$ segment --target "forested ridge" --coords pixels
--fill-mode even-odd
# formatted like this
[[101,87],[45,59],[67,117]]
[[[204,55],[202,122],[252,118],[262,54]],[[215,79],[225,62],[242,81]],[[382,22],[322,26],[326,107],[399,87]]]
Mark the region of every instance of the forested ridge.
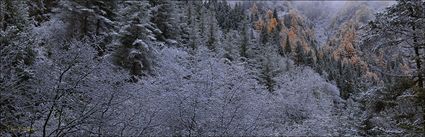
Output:
[[425,44],[425,2],[421,0],[413,1],[403,0],[390,2],[386,1],[234,1],[206,0],[202,1],[186,0],[121,0],[117,1],[103,0],[1,0],[0,5],[0,136],[422,136],[425,132],[424,48]]

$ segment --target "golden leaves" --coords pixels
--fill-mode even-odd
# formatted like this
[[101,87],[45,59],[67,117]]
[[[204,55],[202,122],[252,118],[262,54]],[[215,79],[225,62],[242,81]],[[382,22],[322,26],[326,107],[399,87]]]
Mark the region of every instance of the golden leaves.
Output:
[[354,45],[356,41],[356,33],[355,26],[353,22],[348,22],[340,29],[339,33],[340,33],[339,37],[335,37],[331,39],[330,43],[336,43],[337,45],[336,49],[334,49],[332,55],[335,60],[345,59],[346,58],[351,61],[347,62],[348,63],[355,65],[360,65],[361,61],[362,62],[360,58],[357,54],[358,51],[354,48]]
[[288,33],[289,40],[291,44],[291,45],[295,45],[297,40],[296,41],[297,37],[297,36],[295,28],[291,28]]
[[278,20],[277,22],[276,18],[271,18],[271,19],[268,24],[268,32],[272,32],[276,27],[278,24]]
[[264,21],[262,19],[258,19],[260,20],[256,21],[255,26],[256,31],[257,30],[261,30],[262,29],[264,25]]
[[273,16],[273,12],[270,10],[268,10],[267,13],[267,18],[270,19],[275,18]]
[[258,9],[256,5],[256,3],[254,3],[252,7],[251,6],[250,10],[252,14],[257,14],[258,13]]

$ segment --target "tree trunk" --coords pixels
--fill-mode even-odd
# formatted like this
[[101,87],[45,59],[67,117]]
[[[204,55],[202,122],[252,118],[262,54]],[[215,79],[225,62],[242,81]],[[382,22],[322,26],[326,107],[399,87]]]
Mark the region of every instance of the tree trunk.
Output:
[[42,132],[43,130],[43,132],[42,136],[45,137],[46,137],[47,133],[46,131],[48,123],[52,114],[54,110],[54,104],[50,107],[49,112],[44,122]]

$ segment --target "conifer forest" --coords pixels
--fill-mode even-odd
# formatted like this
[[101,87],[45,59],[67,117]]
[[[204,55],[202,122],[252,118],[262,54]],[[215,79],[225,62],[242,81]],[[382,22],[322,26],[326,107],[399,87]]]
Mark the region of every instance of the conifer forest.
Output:
[[93,136],[424,136],[425,129],[425,0],[372,1],[364,0],[359,1],[249,0],[0,0],[0,136],[8,137]]

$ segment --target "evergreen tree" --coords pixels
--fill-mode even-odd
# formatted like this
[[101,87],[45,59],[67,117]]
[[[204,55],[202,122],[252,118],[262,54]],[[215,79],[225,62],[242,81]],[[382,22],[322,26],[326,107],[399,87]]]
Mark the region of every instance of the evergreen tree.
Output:
[[287,35],[286,41],[284,46],[284,50],[287,55],[290,55],[292,51],[291,44],[290,46],[289,36]]
[[196,50],[201,43],[201,33],[200,23],[201,21],[199,17],[198,11],[195,10],[202,6],[200,2],[198,1],[188,1],[186,7],[187,5],[187,9],[185,13],[186,18],[183,21],[183,23],[186,23],[188,27],[184,28],[182,28],[183,30],[182,32],[183,34],[188,33],[187,36],[188,37],[182,40],[184,40],[184,44],[187,49],[191,50],[190,54],[191,53],[195,53],[194,51]]
[[203,42],[205,42],[205,38],[207,38],[209,34],[208,35],[208,30],[212,28],[208,28],[208,25],[212,22],[208,22],[210,19],[211,21],[211,19],[208,14],[209,14],[208,10],[205,6],[201,6],[199,11],[198,12],[198,16],[199,14],[198,18],[200,19],[200,23],[199,24],[201,37],[203,40]]
[[292,23],[291,19],[292,19],[291,15],[288,14],[284,16],[284,22],[283,22],[285,26],[285,27],[289,29],[290,28]]
[[115,32],[114,23],[116,17],[115,12],[117,5],[116,1],[102,0],[96,1],[76,0],[72,1],[62,0],[59,2],[60,8],[59,12],[62,13],[58,15],[63,21],[68,23],[68,31],[71,35],[80,37],[81,38],[88,36],[97,35],[108,36]]
[[211,51],[215,51],[217,50],[218,42],[218,38],[217,40],[218,34],[218,24],[213,14],[212,12],[212,14],[208,14],[208,23],[209,21],[208,28],[209,26],[208,31],[206,45]]
[[51,17],[53,13],[53,9],[57,8],[59,0],[33,0],[33,1],[28,3],[28,8],[29,16],[34,20],[34,24],[37,26],[38,26],[42,25],[40,24],[47,21],[50,20]]
[[246,16],[245,17],[242,28],[241,33],[242,34],[240,34],[242,38],[241,41],[240,52],[240,56],[243,57],[247,58],[247,52],[249,45],[250,40],[249,37],[248,31],[249,24],[247,19]]
[[274,89],[276,82],[273,78],[273,68],[271,68],[271,63],[269,58],[266,58],[264,62],[263,63],[263,68],[261,69],[260,78],[262,79],[261,83],[263,83],[266,87],[269,92],[272,92],[276,89]]
[[233,11],[231,7],[229,6],[227,1],[212,1],[212,3],[213,9],[212,9],[215,13],[218,24],[223,30],[227,32],[228,31],[233,27],[232,24],[236,22],[232,22],[232,17]]
[[151,73],[151,62],[152,56],[150,52],[151,46],[155,44],[153,41],[155,41],[154,33],[155,29],[150,21],[151,16],[152,17],[149,3],[144,1],[125,1],[121,8],[120,17],[121,15],[120,21],[122,22],[122,26],[118,38],[120,43],[117,48],[114,54],[114,62],[119,65],[130,70],[130,73],[135,76],[139,76],[146,73]]
[[280,28],[281,27],[278,27],[280,23],[279,22],[277,26],[274,30],[273,28],[272,35],[272,40],[273,46],[274,44],[279,54],[283,56],[283,46],[281,44]]
[[176,8],[175,9],[175,4],[173,1],[169,0],[151,0],[149,1],[152,6],[158,8],[154,11],[153,12],[153,16],[151,21],[156,24],[156,26],[160,29],[162,33],[161,34],[157,34],[157,38],[162,41],[164,41],[167,39],[176,39],[178,34],[177,24],[177,20],[175,16]]
[[[179,35],[178,41],[181,45],[182,46],[188,45],[189,43],[190,29],[194,29],[192,28],[188,28],[191,26],[189,26],[191,22],[192,14],[191,7],[183,8],[187,6],[185,5],[180,5],[182,6],[181,8],[182,12],[182,16],[179,23],[180,23],[179,31],[181,32],[180,37]],[[187,2],[186,4],[188,4]]]
[[311,49],[310,51],[307,51],[309,52],[305,55],[306,56],[302,58],[304,58],[303,61],[305,65],[311,66],[315,65],[313,64],[314,62],[313,57],[313,53]]
[[280,33],[282,29],[282,25],[278,16],[277,11],[275,8],[273,11],[273,17],[277,22],[275,29],[273,29],[273,41],[277,46],[278,44],[278,48],[282,47],[280,43],[281,39]]
[[[404,55],[408,61],[413,59],[413,62],[408,69],[412,69],[415,71],[408,73],[416,88],[420,89],[417,94],[422,94],[419,98],[421,102],[425,102],[424,77],[425,72],[424,69],[424,59],[423,59],[425,40],[425,26],[424,28],[425,20],[425,1],[415,1],[401,0],[389,7],[383,12],[376,14],[376,18],[372,21],[369,22],[367,36],[363,42],[369,46],[363,46],[367,49],[375,52],[368,52],[371,58],[376,57],[373,53],[384,54],[387,58],[380,60],[383,62],[389,62],[394,59],[395,55],[400,54]],[[391,71],[383,74],[396,77],[401,74],[393,73],[395,71]],[[382,72],[387,72],[390,70],[374,65]],[[425,110],[423,104],[425,103],[421,103],[423,113]],[[425,129],[425,123],[422,124],[422,129]],[[422,119],[425,119],[425,114],[422,114]]]
[[[224,50],[224,54],[223,56],[228,59],[228,60],[233,62],[234,61],[240,57],[242,57],[241,54],[241,39],[242,39],[239,35],[238,31],[233,30],[223,34],[224,36],[224,38],[222,39],[223,43],[218,46],[219,51],[217,54],[221,55],[222,50]],[[246,55],[246,52],[245,53]]]
[[273,9],[273,16],[276,20],[280,21],[279,20],[278,14],[276,9],[277,8]]
[[283,57],[284,55],[285,57],[284,47],[283,47],[279,45],[280,46],[276,48],[278,48],[278,54]]
[[[414,65],[416,68],[416,72],[412,77],[417,79],[417,83],[419,87],[424,88],[424,81],[423,60],[422,56],[423,52],[424,36],[423,32],[425,32],[423,25],[425,23],[423,19],[425,12],[423,9],[425,8],[424,2],[418,1],[413,1],[401,0],[394,5],[386,9],[386,11],[381,13],[376,14],[376,19],[368,23],[369,29],[368,34],[369,34],[367,39],[366,44],[370,43],[378,46],[374,46],[386,53],[383,54],[392,53],[398,53],[393,51],[403,51],[404,49],[408,49],[414,52],[407,53],[409,57],[414,59]],[[411,41],[411,43],[405,43],[402,41]],[[390,45],[388,46],[381,46],[382,45]],[[385,47],[392,47],[390,48],[383,48]],[[402,38],[403,40],[398,39]]]
[[297,47],[296,45],[294,56],[294,60],[297,65],[300,65],[305,63],[304,61],[304,57],[305,53],[304,55],[304,50],[300,43],[301,42],[297,42]]
[[260,40],[262,45],[266,45],[269,41],[269,34],[267,30],[267,26],[265,24],[261,30],[260,35]]

